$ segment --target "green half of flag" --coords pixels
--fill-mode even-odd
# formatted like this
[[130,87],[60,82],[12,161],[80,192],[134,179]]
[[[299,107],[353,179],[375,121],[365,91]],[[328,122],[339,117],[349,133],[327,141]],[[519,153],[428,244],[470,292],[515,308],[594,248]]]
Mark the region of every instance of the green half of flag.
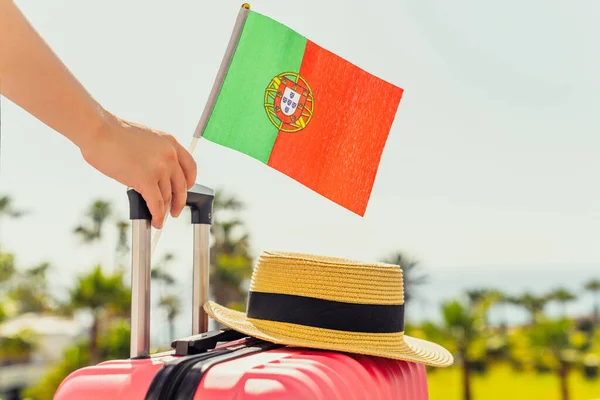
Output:
[[283,173],[325,197],[360,215],[364,215],[378,168],[381,155],[403,93],[402,89],[368,73],[278,22],[253,11],[248,11],[247,18],[217,99],[203,134],[206,139],[248,155]]

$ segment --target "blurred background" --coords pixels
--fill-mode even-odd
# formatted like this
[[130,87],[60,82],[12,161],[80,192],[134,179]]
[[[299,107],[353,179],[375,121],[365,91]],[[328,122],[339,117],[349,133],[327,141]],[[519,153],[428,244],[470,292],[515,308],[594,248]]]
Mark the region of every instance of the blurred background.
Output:
[[[596,43],[600,33],[600,4],[594,1],[554,2],[508,0],[500,3],[434,0],[304,1],[293,6],[273,0],[256,0],[251,7],[291,27],[322,46],[405,90],[383,157],[366,215],[362,219],[248,157],[202,140],[194,153],[198,166],[198,183],[217,189],[211,259],[212,299],[243,311],[254,259],[265,249],[288,250],[401,264],[406,282],[408,334],[439,342],[455,353],[456,365],[448,369],[428,369],[431,399],[600,399],[600,216],[599,153],[600,57]],[[51,399],[57,385],[73,370],[102,360],[129,357],[130,226],[125,188],[90,168],[73,145],[7,100],[1,97],[0,180],[0,399]],[[241,2],[229,0],[216,2],[77,1],[15,2],[79,80],[105,107],[120,116],[167,131],[187,147],[203,109]],[[171,339],[191,334],[191,288],[192,234],[188,214],[168,221],[152,263],[152,348],[167,349]]]

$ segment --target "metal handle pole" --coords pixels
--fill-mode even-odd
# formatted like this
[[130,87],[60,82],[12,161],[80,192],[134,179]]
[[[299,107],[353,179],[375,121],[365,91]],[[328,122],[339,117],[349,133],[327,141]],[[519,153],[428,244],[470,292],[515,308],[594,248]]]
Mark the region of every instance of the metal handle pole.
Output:
[[209,244],[210,224],[194,224],[193,269],[193,305],[192,328],[192,334],[195,335],[208,331],[208,316],[203,307],[208,300],[209,296],[209,266],[210,262],[209,255]]
[[130,354],[131,358],[149,356],[150,340],[150,297],[151,273],[150,252],[151,220],[137,219],[132,221],[132,230],[133,234],[132,247],[132,275],[131,286],[132,292],[131,315],[131,331]]

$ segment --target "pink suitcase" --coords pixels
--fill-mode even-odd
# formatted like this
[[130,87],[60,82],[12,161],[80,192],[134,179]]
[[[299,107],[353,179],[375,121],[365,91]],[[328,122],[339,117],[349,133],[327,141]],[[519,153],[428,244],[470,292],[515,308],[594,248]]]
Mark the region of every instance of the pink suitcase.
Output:
[[275,399],[358,399],[397,399],[428,400],[426,369],[422,364],[354,354],[282,346],[249,337],[232,330],[207,331],[209,318],[201,306],[208,300],[209,233],[214,195],[213,190],[196,184],[188,193],[187,205],[191,210],[194,233],[193,297],[192,336],[174,341],[170,352],[149,355],[150,267],[150,214],[141,196],[129,189],[130,217],[133,221],[131,359],[109,361],[75,371],[63,381],[54,396],[54,400],[99,400],[236,399],[270,400]]

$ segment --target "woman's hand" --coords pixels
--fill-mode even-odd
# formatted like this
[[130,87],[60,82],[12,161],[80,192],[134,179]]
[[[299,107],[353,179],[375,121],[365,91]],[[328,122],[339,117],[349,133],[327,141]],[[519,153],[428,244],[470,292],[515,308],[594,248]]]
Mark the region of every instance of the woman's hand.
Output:
[[106,113],[99,129],[88,136],[78,145],[85,160],[100,172],[139,192],[145,200],[152,215],[152,225],[158,229],[162,228],[164,218],[169,209],[173,217],[177,217],[185,205],[188,190],[193,186],[196,178],[196,164],[190,153],[179,144],[174,137],[163,132],[122,120]]
[[107,112],[87,92],[52,51],[11,0],[0,0],[0,92],[44,123],[66,137],[79,147],[85,160],[102,173],[138,191],[144,198],[152,215],[152,225],[156,228],[162,228],[164,217],[170,206],[172,216],[178,216],[185,204],[188,189],[193,185],[196,177],[196,165],[192,157],[173,137],[162,132],[121,120]]

